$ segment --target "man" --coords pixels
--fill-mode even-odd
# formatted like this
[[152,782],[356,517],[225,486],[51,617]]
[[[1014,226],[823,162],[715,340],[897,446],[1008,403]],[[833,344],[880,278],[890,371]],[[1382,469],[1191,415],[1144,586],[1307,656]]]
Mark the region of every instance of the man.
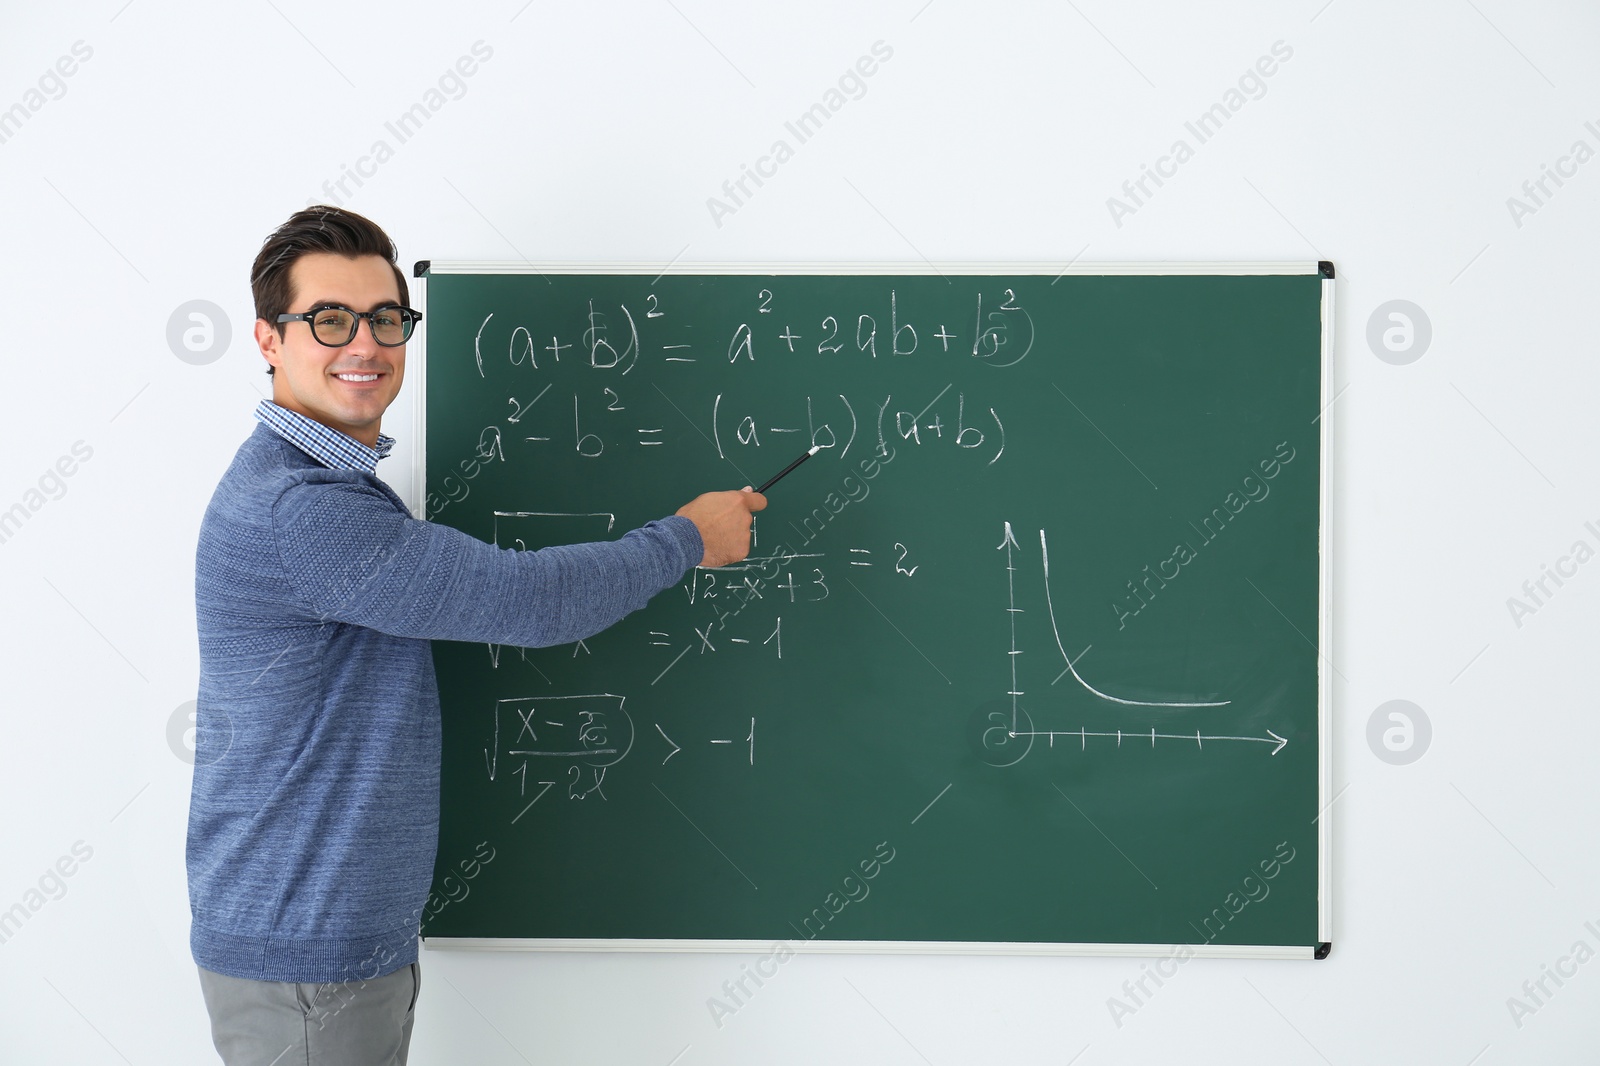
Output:
[[392,242],[375,224],[348,211],[318,206],[297,213],[267,239],[254,265],[255,338],[273,377],[273,400],[257,407],[257,425],[220,481],[202,522],[197,553],[196,599],[200,657],[195,766],[187,846],[193,949],[218,1051],[226,1063],[404,1064],[420,977],[416,966],[418,921],[430,887],[438,826],[440,712],[429,641],[440,638],[538,647],[572,642],[603,630],[698,566],[723,566],[748,554],[751,516],[767,502],[751,491],[709,493],[616,541],[521,552],[496,548],[447,527],[413,519],[375,470],[394,442],[380,433],[381,418],[403,383],[406,343],[417,320]]

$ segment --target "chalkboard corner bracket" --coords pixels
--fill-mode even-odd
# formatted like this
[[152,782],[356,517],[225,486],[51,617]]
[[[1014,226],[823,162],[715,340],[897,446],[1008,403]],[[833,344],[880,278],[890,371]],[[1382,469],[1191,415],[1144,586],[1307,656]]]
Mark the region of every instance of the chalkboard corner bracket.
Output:
[[[426,277],[431,266],[431,260],[418,260],[414,266],[414,277],[421,278]],[[1327,268],[1331,271],[1331,265]]]
[[1322,960],[1328,958],[1331,952],[1332,945],[1331,942],[1319,942],[1316,947],[1314,953],[1315,960]]
[[1334,264],[1330,261],[1323,260],[1318,262],[1318,268],[1320,276],[1326,279],[1331,279],[1335,278],[1335,269]]

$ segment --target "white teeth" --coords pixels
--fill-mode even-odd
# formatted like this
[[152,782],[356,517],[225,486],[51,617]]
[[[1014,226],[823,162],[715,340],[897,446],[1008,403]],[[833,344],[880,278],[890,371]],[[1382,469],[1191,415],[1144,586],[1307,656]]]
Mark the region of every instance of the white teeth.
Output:
[[356,382],[374,381],[378,378],[379,374],[355,374],[336,374],[335,376],[342,380]]

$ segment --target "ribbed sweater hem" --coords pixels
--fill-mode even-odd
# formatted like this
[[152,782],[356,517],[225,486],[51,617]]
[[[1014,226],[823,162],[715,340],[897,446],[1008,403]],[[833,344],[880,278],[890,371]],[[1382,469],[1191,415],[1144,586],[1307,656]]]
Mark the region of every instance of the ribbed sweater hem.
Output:
[[200,967],[226,976],[265,981],[307,983],[349,982],[374,979],[417,961],[418,943],[415,932],[396,931],[388,934],[340,939],[298,939],[244,936],[211,929],[196,921],[191,926],[191,947],[193,958]]

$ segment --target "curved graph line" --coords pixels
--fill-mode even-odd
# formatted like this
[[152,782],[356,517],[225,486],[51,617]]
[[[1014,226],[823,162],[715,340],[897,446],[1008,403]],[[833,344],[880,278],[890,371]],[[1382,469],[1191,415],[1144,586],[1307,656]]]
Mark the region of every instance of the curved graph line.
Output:
[[1151,701],[1132,700],[1112,696],[1093,687],[1078,673],[1070,657],[1065,651],[1054,614],[1049,582],[1048,551],[1045,530],[1041,528],[1040,533],[1046,600],[1056,644],[1074,678],[1089,692],[1105,700],[1124,705],[1139,706],[1190,708],[1226,706],[1231,700],[1207,702]]

